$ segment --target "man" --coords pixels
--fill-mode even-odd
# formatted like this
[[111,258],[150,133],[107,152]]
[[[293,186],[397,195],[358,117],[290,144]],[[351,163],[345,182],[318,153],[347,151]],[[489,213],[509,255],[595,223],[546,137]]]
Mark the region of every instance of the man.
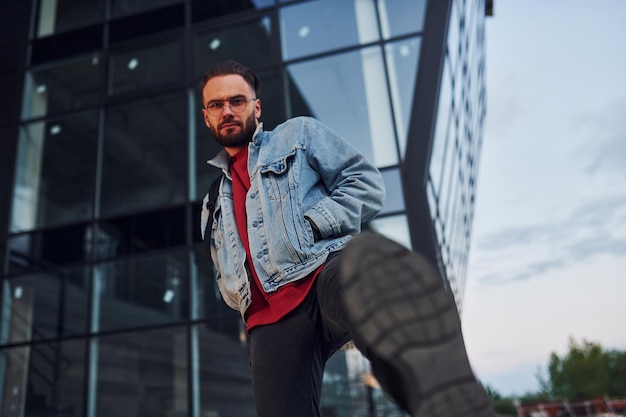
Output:
[[350,339],[371,362],[376,377],[388,394],[413,416],[493,416],[487,397],[473,375],[465,353],[456,306],[437,272],[420,257],[397,244],[376,234],[360,234],[361,223],[372,219],[383,206],[384,188],[380,172],[339,135],[315,119],[304,117],[290,119],[269,133],[262,129],[258,77],[239,63],[231,61],[212,64],[202,80],[203,120],[224,150],[209,162],[224,172],[212,219],[203,203],[202,231],[207,230],[218,285],[226,304],[240,312],[249,334],[253,390],[258,417],[298,417],[319,416],[320,393],[325,362]]

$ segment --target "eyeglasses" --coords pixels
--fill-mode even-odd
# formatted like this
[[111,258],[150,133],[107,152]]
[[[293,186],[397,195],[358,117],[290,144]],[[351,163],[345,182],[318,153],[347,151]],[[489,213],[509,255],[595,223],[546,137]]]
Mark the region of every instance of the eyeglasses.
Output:
[[226,100],[209,102],[205,107],[209,114],[213,116],[217,116],[221,115],[224,109],[227,102],[232,112],[236,113],[240,113],[244,111],[249,101],[250,102],[258,99],[254,98],[248,99],[243,97],[237,97]]

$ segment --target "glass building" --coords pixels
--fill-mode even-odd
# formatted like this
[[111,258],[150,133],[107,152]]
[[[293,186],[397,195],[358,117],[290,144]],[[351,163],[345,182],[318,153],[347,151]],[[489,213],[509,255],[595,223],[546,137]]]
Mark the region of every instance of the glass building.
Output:
[[[245,333],[238,314],[224,305],[214,283],[212,266],[200,257],[200,203],[217,171],[205,162],[220,150],[202,121],[198,79],[213,60],[236,59],[260,74],[263,125],[267,131],[291,116],[306,115],[318,118],[343,135],[381,169],[387,188],[387,200],[381,214],[367,226],[423,253],[440,268],[461,310],[485,112],[485,20],[494,7],[489,0],[94,0],[4,0],[0,6],[0,259],[0,416],[43,416],[148,416],[239,417],[254,416]],[[371,406],[389,407],[381,393],[367,394],[362,377],[367,370],[356,350],[345,350],[333,357],[324,379],[323,410],[325,416],[365,416]]]

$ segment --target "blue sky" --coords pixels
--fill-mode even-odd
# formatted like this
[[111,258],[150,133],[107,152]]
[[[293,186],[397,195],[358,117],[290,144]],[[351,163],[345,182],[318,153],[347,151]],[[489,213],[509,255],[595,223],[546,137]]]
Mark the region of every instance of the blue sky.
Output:
[[468,272],[462,315],[465,338],[471,362],[480,379],[504,395],[519,395],[539,389],[536,373],[544,371],[552,352],[562,355],[567,352],[569,339],[594,341],[609,349],[626,349],[626,168],[626,0],[495,0],[493,17],[487,19],[487,115],[481,160]]

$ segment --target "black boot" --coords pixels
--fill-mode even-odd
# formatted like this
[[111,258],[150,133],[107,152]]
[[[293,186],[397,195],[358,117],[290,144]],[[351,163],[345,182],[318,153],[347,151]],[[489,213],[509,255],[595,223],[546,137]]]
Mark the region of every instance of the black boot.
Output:
[[413,417],[495,417],[490,400],[472,372],[465,349],[458,312],[453,297],[447,289],[438,271],[421,256],[386,238],[372,233],[363,233],[352,240],[343,252],[341,281],[347,318],[355,344],[370,361],[375,375],[384,390]]

